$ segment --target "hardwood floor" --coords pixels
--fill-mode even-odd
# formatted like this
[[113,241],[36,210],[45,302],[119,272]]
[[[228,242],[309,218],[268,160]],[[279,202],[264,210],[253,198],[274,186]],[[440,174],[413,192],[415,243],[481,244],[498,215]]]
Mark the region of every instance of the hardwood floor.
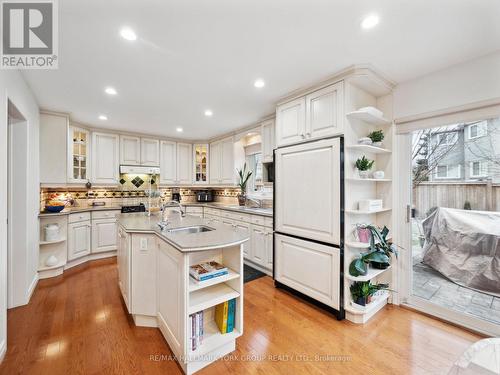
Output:
[[[245,333],[237,342],[237,349],[231,357],[217,362],[202,370],[198,374],[356,374],[445,374],[459,355],[472,343],[482,337],[412,311],[390,306],[378,314],[376,319],[364,325],[356,325],[346,321],[339,322],[327,313],[275,288],[270,277],[264,277],[245,284]],[[41,280],[29,305],[8,311],[8,350],[0,369],[1,374],[182,374],[180,367],[167,357],[172,354],[158,329],[150,328],[137,328],[126,313],[117,284],[117,272],[114,260],[102,260],[71,270],[55,280]]]

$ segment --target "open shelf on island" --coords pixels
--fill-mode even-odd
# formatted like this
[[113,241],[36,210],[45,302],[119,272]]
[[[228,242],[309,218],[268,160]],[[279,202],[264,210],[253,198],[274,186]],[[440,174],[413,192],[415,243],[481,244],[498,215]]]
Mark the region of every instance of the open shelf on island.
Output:
[[348,181],[359,182],[390,182],[393,180],[391,179],[382,179],[366,178],[352,177],[348,177],[347,179]]
[[383,208],[381,209],[369,211],[353,210],[345,210],[346,213],[355,214],[362,214],[364,215],[375,214],[390,211],[393,209],[391,208]]
[[240,296],[240,293],[236,291],[224,283],[219,283],[214,285],[201,289],[191,292],[189,296],[189,304],[188,313],[191,314],[198,312],[229,300]]
[[56,265],[52,266],[43,266],[38,268],[38,270],[39,272],[51,270],[56,269],[63,267],[66,263],[66,259],[59,261]]
[[387,125],[392,123],[388,120],[383,117],[377,116],[371,113],[364,111],[358,110],[346,114],[347,118],[352,118],[360,120],[370,124],[377,125]]
[[189,356],[202,356],[242,335],[238,330],[234,329],[231,333],[222,334],[214,320],[212,320],[204,324],[203,340],[201,345],[194,350],[189,351]]
[[378,296],[369,304],[363,308],[352,306],[350,302],[346,307],[345,305],[345,310],[353,314],[369,314],[381,308],[386,302],[389,296],[389,291],[383,291],[380,296]]
[[39,245],[46,245],[60,243],[66,241],[66,238],[61,238],[56,240],[50,241],[41,241],[40,240]]
[[358,144],[359,145],[354,145],[346,146],[346,148],[351,150],[355,150],[366,153],[383,154],[389,154],[393,151],[380,147],[370,145],[366,145]]
[[346,278],[353,281],[357,281],[361,282],[365,281],[369,281],[375,278],[390,269],[391,269],[391,266],[385,269],[379,269],[373,268],[369,265],[367,275],[361,276],[352,276],[348,274],[346,274]]
[[191,276],[189,279],[189,291],[192,292],[212,286],[221,283],[238,278],[241,275],[229,268],[228,269],[228,274],[203,281],[199,282],[195,281]]

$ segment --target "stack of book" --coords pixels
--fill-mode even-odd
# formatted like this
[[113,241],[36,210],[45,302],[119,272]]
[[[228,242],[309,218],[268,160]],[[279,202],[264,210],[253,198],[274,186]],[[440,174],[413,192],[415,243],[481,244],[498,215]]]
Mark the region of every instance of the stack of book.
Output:
[[204,331],[203,324],[203,311],[201,311],[196,313],[189,315],[189,320],[191,336],[190,339],[191,346],[191,350],[195,350],[202,344],[203,340]]
[[215,261],[211,261],[209,262],[203,263],[190,266],[190,276],[199,282],[205,281],[213,278],[222,276],[228,274],[228,268]]
[[235,323],[235,319],[236,299],[232,299],[220,304],[215,307],[215,321],[219,329],[222,334],[229,333],[233,331]]

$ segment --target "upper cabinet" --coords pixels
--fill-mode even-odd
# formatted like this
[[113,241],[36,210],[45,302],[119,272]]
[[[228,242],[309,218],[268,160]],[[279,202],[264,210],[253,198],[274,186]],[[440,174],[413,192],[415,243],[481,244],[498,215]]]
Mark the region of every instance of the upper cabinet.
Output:
[[275,147],[275,125],[274,120],[269,120],[262,123],[261,126],[262,151],[262,161],[265,163],[273,161],[273,151]]
[[119,136],[114,134],[93,132],[92,135],[92,183],[117,184],[119,179]]
[[160,147],[159,140],[155,139],[145,138],[141,138],[141,165],[150,166],[160,166]]
[[209,180],[208,175],[208,161],[209,159],[208,152],[209,144],[194,144],[193,147],[194,174],[193,182],[196,184],[207,184]]
[[120,135],[120,164],[125,165],[141,165],[141,138],[139,137],[124,135]]
[[192,169],[193,165],[192,160],[192,144],[184,143],[177,143],[177,184],[192,184]]
[[160,184],[176,184],[177,176],[177,146],[176,142],[166,141],[161,141],[160,150]]
[[179,143],[168,141],[161,141],[160,150],[160,184],[179,185],[183,184],[187,185],[192,183],[193,166],[192,157],[192,144],[184,143]]
[[90,138],[90,132],[84,129],[71,126],[69,127],[68,148],[68,157],[67,161],[68,165],[68,182],[73,183],[86,183],[90,178],[90,173],[89,168],[90,164],[89,160]]
[[39,160],[40,164],[40,183],[51,184],[65,184],[67,181],[67,144],[69,119],[67,115],[63,115],[48,113],[40,113],[40,156]]
[[210,155],[211,159],[210,164],[210,184],[229,184],[231,185],[235,183],[234,153],[234,141],[233,137],[229,137],[210,144]]
[[291,101],[278,106],[276,112],[276,142],[277,146],[282,146],[310,140],[317,139],[343,134],[343,82],[339,82],[334,84],[313,92],[303,97]]

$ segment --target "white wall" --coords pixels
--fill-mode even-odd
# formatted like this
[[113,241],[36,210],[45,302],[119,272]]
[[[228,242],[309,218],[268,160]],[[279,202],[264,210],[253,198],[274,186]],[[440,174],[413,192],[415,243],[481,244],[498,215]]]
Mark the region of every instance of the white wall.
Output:
[[[7,211],[7,105],[9,98],[26,119],[29,127],[28,132],[30,154],[28,158],[28,180],[18,182],[27,184],[29,193],[26,198],[28,210],[30,214],[28,224],[26,222],[28,250],[28,261],[26,266],[27,284],[32,286],[36,284],[38,257],[38,232],[39,190],[39,109],[35,99],[20,73],[13,70],[0,70],[0,357],[4,353],[6,346],[7,324],[7,231],[6,223]],[[27,303],[29,297],[29,290],[27,289],[25,299]]]
[[419,115],[434,111],[441,110],[493,99],[500,99],[500,50],[494,53],[471,61],[456,65],[397,85],[394,91],[394,118],[398,119],[403,117]]

